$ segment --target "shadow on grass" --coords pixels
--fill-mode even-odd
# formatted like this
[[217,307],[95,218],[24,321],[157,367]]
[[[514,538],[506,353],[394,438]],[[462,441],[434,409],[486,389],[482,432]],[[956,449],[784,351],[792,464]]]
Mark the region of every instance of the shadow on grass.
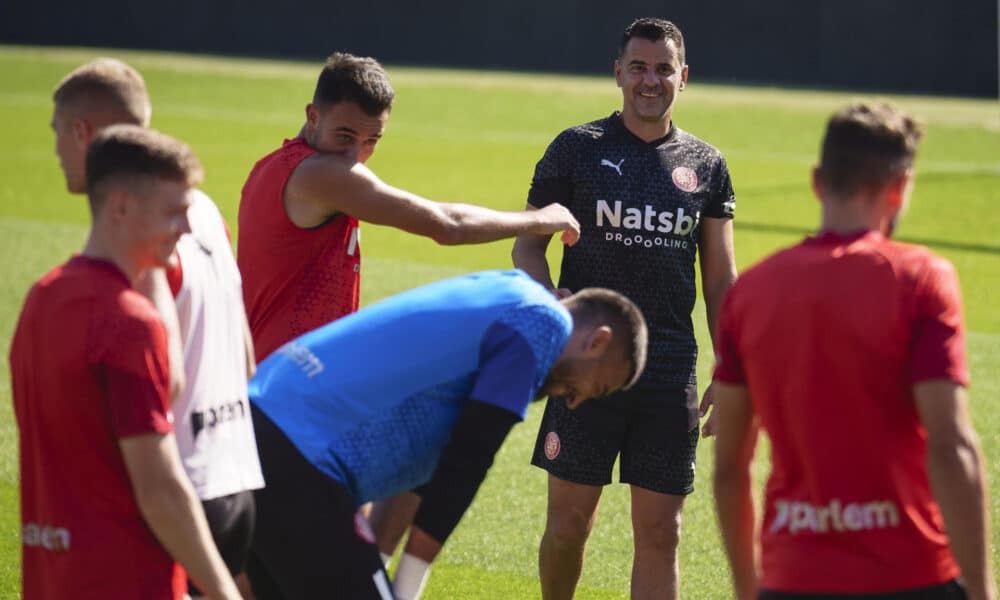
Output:
[[[929,246],[942,249],[966,251],[987,254],[995,254],[1000,255],[1000,245],[994,245],[919,237],[900,236],[895,238],[899,241]],[[739,221],[736,227],[741,230],[748,230],[769,233],[776,233],[807,236],[814,233],[816,229],[797,226],[755,222]]]

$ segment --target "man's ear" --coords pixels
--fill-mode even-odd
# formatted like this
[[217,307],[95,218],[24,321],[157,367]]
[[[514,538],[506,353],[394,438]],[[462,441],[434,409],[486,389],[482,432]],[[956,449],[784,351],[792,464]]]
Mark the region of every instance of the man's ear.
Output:
[[822,202],[823,195],[822,192],[823,191],[820,173],[820,168],[818,165],[813,167],[811,174],[811,179],[812,189],[816,200]]
[[82,148],[87,148],[92,140],[95,130],[93,126],[89,121],[79,118],[73,118],[72,125],[73,139],[78,146]]
[[319,109],[314,103],[310,103],[306,105],[305,109],[307,124],[310,129],[315,129],[318,122],[319,116]]
[[907,169],[896,177],[887,185],[886,192],[886,202],[892,208],[897,209],[903,206],[911,188],[913,177],[913,173],[912,169]]
[[613,335],[611,327],[607,325],[602,325],[593,329],[587,337],[585,347],[585,355],[589,358],[599,357],[604,354],[612,339]]

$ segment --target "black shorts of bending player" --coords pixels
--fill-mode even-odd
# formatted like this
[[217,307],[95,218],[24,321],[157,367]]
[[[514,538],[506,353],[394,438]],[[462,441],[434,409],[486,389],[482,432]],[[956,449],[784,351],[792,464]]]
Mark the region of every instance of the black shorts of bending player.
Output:
[[[244,571],[249,552],[255,524],[255,505],[253,493],[249,490],[201,501],[213,540],[229,572],[234,576]],[[190,596],[197,597],[200,593],[197,587],[189,580],[188,588]]]
[[583,485],[602,486],[611,483],[614,462],[620,454],[620,481],[655,492],[677,495],[687,495],[693,492],[697,441],[699,436],[697,416],[697,388],[693,385],[676,392],[656,392],[626,391],[587,401],[574,410],[568,409],[561,398],[548,398],[531,463],[546,470],[556,478]]
[[256,408],[251,408],[260,459],[266,486],[255,492],[257,519],[247,571],[256,600],[312,600],[318,598],[348,600],[392,600],[391,587],[367,521],[357,513],[354,501],[342,486],[309,463],[275,424]]
[[924,588],[887,593],[873,594],[818,594],[782,592],[763,590],[758,593],[758,600],[913,600],[967,600],[967,595],[964,589],[958,582],[953,580],[942,584]]

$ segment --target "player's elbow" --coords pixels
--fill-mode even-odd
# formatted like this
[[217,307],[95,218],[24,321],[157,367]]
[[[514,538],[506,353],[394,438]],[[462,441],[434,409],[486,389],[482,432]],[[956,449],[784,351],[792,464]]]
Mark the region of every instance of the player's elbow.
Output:
[[979,479],[983,468],[981,451],[974,432],[970,430],[957,430],[928,436],[927,445],[927,459],[929,469],[933,472],[937,470],[949,472],[960,472],[971,478]]
[[441,222],[436,224],[430,236],[438,245],[451,246],[460,245],[466,243],[463,227],[461,223],[452,219],[446,219]]
[[165,475],[161,477],[152,477],[133,487],[134,496],[140,512],[147,523],[152,529],[158,524],[166,522],[179,512],[178,508],[189,501],[189,491],[183,482]]

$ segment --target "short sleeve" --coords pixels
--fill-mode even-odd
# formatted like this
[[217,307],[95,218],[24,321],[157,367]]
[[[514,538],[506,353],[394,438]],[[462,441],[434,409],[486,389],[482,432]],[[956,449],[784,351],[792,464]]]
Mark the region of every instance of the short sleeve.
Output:
[[916,317],[912,331],[910,384],[933,379],[945,379],[967,386],[969,377],[965,353],[965,343],[960,291],[957,275],[952,265],[944,259],[935,258],[923,272],[916,288]]
[[153,433],[167,433],[173,430],[172,419],[169,410],[169,366],[165,328],[155,317],[125,312],[107,320],[92,334],[99,337],[98,343],[97,368],[103,379],[112,432],[118,438]]
[[510,411],[522,419],[526,416],[527,408],[531,401],[538,395],[540,382],[537,376],[538,361],[528,341],[518,331],[504,323],[496,323],[489,328],[483,338],[480,350],[480,369],[473,389],[470,395],[472,399]]
[[716,362],[714,370],[714,380],[723,383],[737,385],[746,385],[746,378],[743,365],[738,346],[738,323],[734,308],[733,292],[737,289],[735,285],[725,295],[721,310],[715,347],[716,351]]
[[733,219],[735,213],[736,199],[732,184],[730,175],[725,158],[720,155],[716,164],[713,169],[710,185],[710,195],[705,210],[705,217],[724,219]]
[[559,203],[568,206],[573,194],[572,169],[572,146],[569,132],[562,132],[549,146],[543,156],[536,165],[528,196],[528,204],[539,208],[555,203]]

